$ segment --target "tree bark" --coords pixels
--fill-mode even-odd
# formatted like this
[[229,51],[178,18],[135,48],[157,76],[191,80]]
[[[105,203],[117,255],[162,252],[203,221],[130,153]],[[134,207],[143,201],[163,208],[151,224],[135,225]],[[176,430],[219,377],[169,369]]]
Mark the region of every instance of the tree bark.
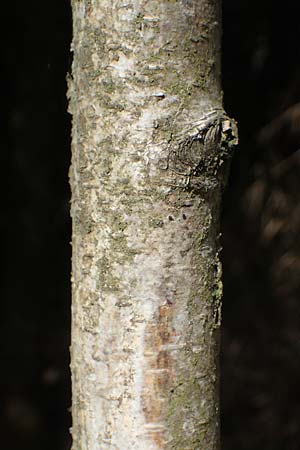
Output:
[[235,126],[223,113],[220,83],[220,6],[218,0],[73,0],[73,67],[69,87],[70,109],[73,116],[72,159],[70,174],[72,192],[73,244],[72,283],[73,289],[71,360],[73,394],[73,450],[154,450],[165,449],[188,450],[218,450],[219,444],[218,366],[220,307],[222,288],[219,254],[219,215],[221,195],[232,146],[235,141]]

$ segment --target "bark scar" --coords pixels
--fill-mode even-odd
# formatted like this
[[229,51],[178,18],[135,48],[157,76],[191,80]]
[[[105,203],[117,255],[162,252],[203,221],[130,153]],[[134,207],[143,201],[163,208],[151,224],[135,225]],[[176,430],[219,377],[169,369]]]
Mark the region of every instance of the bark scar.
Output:
[[156,444],[159,449],[164,449],[166,441],[165,413],[168,394],[173,384],[174,378],[174,372],[170,350],[168,346],[174,342],[175,331],[172,326],[173,306],[168,301],[166,304],[159,307],[151,320],[148,322],[145,333],[145,348],[144,352],[147,365],[144,373],[143,402],[143,408],[146,424],[146,432],[152,441]]

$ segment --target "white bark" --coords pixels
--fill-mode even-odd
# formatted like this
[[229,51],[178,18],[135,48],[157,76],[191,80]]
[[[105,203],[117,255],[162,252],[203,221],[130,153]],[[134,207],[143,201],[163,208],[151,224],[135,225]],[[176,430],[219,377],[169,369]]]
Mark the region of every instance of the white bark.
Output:
[[[151,450],[166,449],[189,450],[216,450],[219,444],[217,363],[221,284],[218,254],[218,221],[220,194],[224,176],[221,165],[227,150],[218,146],[228,130],[222,111],[219,77],[219,9],[216,0],[73,0],[74,50],[73,77],[69,87],[70,109],[73,115],[73,153],[71,170],[73,233],[73,294],[71,359],[73,394],[73,450]],[[223,131],[217,140],[210,137],[220,131],[219,123]]]

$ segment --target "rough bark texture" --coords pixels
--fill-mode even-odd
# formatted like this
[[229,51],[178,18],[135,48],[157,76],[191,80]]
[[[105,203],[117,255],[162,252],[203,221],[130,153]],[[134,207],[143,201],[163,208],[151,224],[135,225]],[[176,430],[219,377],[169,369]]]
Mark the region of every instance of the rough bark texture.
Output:
[[73,0],[74,56],[72,79],[69,83],[70,110],[73,115],[73,153],[71,171],[73,234],[73,298],[71,359],[73,390],[73,450],[216,450],[219,446],[218,379],[217,361],[220,319],[221,271],[218,255],[219,207],[226,163],[234,130],[222,111],[220,83],[220,12],[217,0]]

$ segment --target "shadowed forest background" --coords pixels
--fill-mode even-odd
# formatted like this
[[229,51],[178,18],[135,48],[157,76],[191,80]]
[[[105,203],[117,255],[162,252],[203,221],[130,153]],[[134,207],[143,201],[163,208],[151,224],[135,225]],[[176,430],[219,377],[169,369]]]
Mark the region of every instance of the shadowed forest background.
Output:
[[[235,155],[228,187],[225,194],[223,216],[223,249],[224,295],[221,370],[222,450],[300,450],[300,206],[299,200],[300,182],[300,2],[287,0],[283,3],[266,0],[223,0],[223,81],[225,108],[239,123],[240,144]],[[1,199],[0,228],[1,244],[0,393],[0,425],[1,447],[6,450],[66,450],[70,448],[69,428],[70,384],[69,366],[70,302],[70,232],[68,170],[70,162],[70,117],[67,113],[65,76],[70,67],[71,13],[68,0],[18,2],[13,0],[3,3],[0,46],[1,56],[1,149],[0,156],[2,171],[0,179]]]

